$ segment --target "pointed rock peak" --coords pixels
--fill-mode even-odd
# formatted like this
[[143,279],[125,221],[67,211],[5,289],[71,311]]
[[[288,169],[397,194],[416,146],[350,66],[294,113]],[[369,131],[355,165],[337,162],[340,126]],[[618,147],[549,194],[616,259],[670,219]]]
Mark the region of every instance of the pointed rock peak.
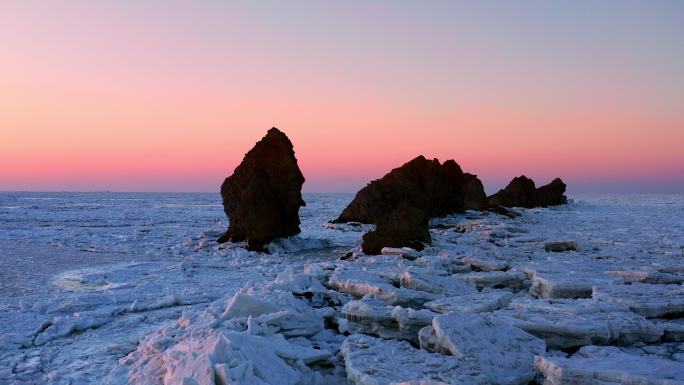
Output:
[[249,151],[231,176],[224,181],[221,190],[225,212],[229,218],[229,228],[225,235],[220,238],[219,242],[230,241],[247,241],[248,249],[260,251],[268,243],[278,237],[292,236],[300,232],[298,210],[304,203],[300,190],[305,180],[298,166],[291,140],[282,132],[274,127]]

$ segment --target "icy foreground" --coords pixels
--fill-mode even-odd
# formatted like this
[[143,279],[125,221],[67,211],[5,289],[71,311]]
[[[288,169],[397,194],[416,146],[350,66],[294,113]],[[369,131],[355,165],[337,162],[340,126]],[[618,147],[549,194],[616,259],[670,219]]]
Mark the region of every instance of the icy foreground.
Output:
[[[519,210],[523,215],[513,219],[495,214],[473,212],[432,220],[433,245],[418,253],[408,250],[385,249],[385,255],[365,256],[359,249],[361,236],[368,228],[327,223],[346,202],[336,197],[306,197],[307,202],[302,235],[270,246],[275,254],[250,253],[239,247],[217,246],[206,231],[175,245],[168,235],[153,239],[139,235],[113,244],[118,248],[156,248],[170,254],[167,260],[113,264],[58,273],[50,282],[56,293],[5,305],[0,348],[0,384],[235,384],[527,384],[535,380],[549,384],[684,384],[684,293],[682,289],[682,247],[684,243],[684,200],[681,196],[600,198],[585,198],[563,207]],[[545,244],[570,240],[578,246],[576,251],[545,251]],[[16,239],[30,239],[30,234],[13,229]],[[355,251],[342,261],[343,248]],[[76,232],[73,237],[82,241],[89,236]],[[42,236],[60,237],[57,231]]]

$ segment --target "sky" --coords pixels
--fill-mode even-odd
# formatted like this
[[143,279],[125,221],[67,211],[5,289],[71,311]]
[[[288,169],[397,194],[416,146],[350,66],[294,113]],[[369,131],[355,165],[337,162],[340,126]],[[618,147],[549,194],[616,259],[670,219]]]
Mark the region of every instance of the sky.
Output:
[[478,175],[490,193],[502,188],[513,176],[526,174],[542,185],[558,175],[569,184],[569,192],[684,192],[684,2],[678,1],[329,1],[59,1],[7,0],[0,2],[0,190],[75,191],[216,191],[250,148],[274,125],[291,138],[305,179],[305,192],[352,192],[416,156],[456,160],[465,171]]

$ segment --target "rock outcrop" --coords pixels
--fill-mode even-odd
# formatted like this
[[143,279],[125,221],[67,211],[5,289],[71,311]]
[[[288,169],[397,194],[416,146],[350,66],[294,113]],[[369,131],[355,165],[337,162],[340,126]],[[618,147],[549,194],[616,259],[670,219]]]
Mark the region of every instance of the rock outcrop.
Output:
[[221,187],[224,210],[230,222],[228,231],[218,241],[222,243],[228,241],[247,241],[248,250],[263,251],[265,245],[276,238],[294,235],[300,233],[299,208],[305,205],[300,191],[305,180],[298,166],[292,144],[287,136],[276,128],[271,128],[265,137],[256,144],[245,156],[243,160],[230,177],[226,178]]
[[448,160],[441,164],[438,159],[429,160],[420,155],[402,166],[393,170],[382,178],[371,182],[357,193],[354,199],[334,222],[339,223],[351,221],[377,225],[376,230],[365,235],[363,248],[367,253],[378,254],[383,246],[399,247],[406,246],[422,249],[422,242],[431,242],[427,225],[430,218],[461,212],[468,209],[479,210],[487,208],[487,200],[482,184],[475,175],[464,173],[458,164],[452,160]]
[[537,204],[540,206],[547,206],[558,205],[567,203],[567,198],[564,194],[566,190],[566,185],[560,178],[556,178],[550,183],[537,189]]
[[531,208],[537,206],[535,181],[523,175],[522,176],[516,177],[503,189],[488,198],[489,204],[491,206],[520,207]]
[[488,204],[492,207],[519,207],[530,208],[544,206],[560,205],[566,203],[567,199],[564,194],[566,186],[561,179],[557,178],[550,183],[537,189],[533,180],[523,175],[513,179],[505,188],[499,191],[488,198]]
[[441,164],[438,159],[429,160],[422,156],[418,156],[400,167],[393,170],[382,178],[371,182],[357,193],[354,199],[334,222],[340,223],[353,221],[370,224],[376,224],[382,221],[394,210],[402,205],[411,206],[425,212],[428,217],[435,217],[463,211],[467,209],[484,209],[487,205],[487,201],[482,184],[475,175],[464,173],[456,162],[450,159]]
[[424,211],[410,206],[402,206],[395,209],[385,218],[378,222],[375,230],[367,233],[363,237],[362,250],[369,255],[380,254],[383,247],[409,247],[419,251],[423,249],[423,243],[431,243],[431,238],[428,226],[428,217]]

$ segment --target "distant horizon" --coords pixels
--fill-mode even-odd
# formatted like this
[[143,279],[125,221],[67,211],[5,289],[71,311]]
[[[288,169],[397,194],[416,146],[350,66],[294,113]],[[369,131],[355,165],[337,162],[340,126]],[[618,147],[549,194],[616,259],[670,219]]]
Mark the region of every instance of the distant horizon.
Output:
[[[635,189],[630,189],[626,186],[630,181],[623,181],[619,183],[609,182],[594,185],[572,186],[565,180],[568,185],[566,195],[581,194],[601,195],[600,194],[618,195],[622,194],[629,195],[637,195],[641,194],[648,195],[675,195],[684,194],[684,183],[673,184],[671,189],[664,189],[659,185],[652,189]],[[134,190],[112,189],[83,189],[79,190],[73,189],[1,189],[0,193],[137,193],[162,194],[167,193],[171,194],[175,193],[182,194],[209,194],[214,193],[220,197],[220,183],[215,189],[191,190],[170,189],[164,190]],[[306,183],[301,193],[308,194],[354,194],[370,182],[370,180],[357,188],[341,190],[316,190],[307,188]],[[505,187],[506,183],[496,187],[483,183],[487,195],[493,194]],[[538,187],[550,182],[550,180],[541,183],[535,180],[536,187]],[[612,188],[606,188],[604,184],[610,184]]]

